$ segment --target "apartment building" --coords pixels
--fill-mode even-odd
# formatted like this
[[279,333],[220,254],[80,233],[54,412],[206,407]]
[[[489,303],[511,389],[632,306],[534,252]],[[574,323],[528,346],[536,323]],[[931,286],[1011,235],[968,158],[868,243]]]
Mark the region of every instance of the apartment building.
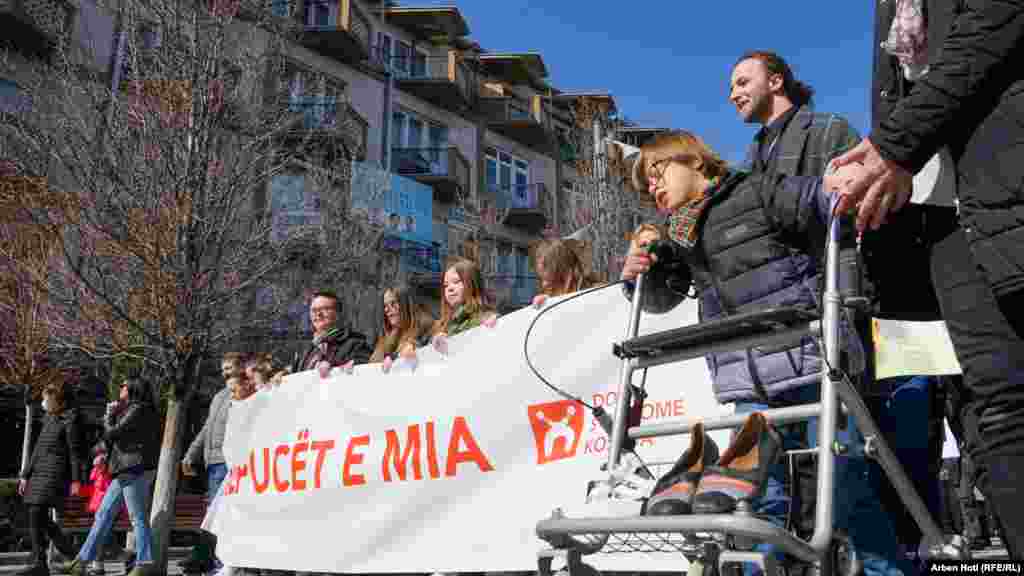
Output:
[[[358,170],[382,170],[398,177],[409,194],[431,196],[418,199],[415,219],[403,200],[389,203],[399,207],[384,219],[415,222],[416,234],[386,232],[378,249],[352,274],[335,280],[350,324],[373,336],[379,326],[381,289],[397,282],[409,282],[437,306],[444,261],[455,254],[479,260],[490,294],[503,312],[527,304],[536,291],[536,279],[529,257],[529,244],[545,235],[568,235],[586,226],[595,215],[589,191],[603,175],[590,118],[581,123],[581,108],[596,109],[602,138],[618,110],[612,97],[605,93],[564,91],[551,85],[543,56],[534,52],[496,53],[486,49],[486,39],[470,39],[470,25],[456,6],[419,7],[354,0],[250,0],[242,3],[239,20],[250,20],[267,12],[299,29],[294,41],[284,47],[264,92],[302,117],[295,129],[295,142],[315,143],[301,161],[269,179],[253,210],[270,214],[277,234],[285,234],[290,226],[329,225],[320,212],[324,194],[361,195],[361,180],[352,178],[353,160]],[[0,4],[0,14],[33,39],[18,42],[19,47],[45,46],[70,26],[77,37],[116,38],[117,27],[87,0],[73,10],[61,0],[7,0]],[[312,275],[299,269],[292,277],[294,303],[275,326],[281,337],[309,330],[304,301]],[[0,100],[13,103],[17,97],[16,81],[0,78]],[[349,182],[349,189],[324,190],[316,172],[333,173],[332,182]],[[98,61],[111,58],[117,47],[94,41]],[[320,265],[314,257],[300,265],[308,268]],[[637,216],[630,216],[623,226],[631,228]]]

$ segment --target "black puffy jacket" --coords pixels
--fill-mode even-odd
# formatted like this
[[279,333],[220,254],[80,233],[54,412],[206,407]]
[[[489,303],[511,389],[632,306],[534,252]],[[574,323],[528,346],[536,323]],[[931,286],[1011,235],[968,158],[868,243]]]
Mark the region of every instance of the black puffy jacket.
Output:
[[21,471],[21,478],[26,479],[28,484],[24,498],[26,504],[46,505],[61,508],[71,482],[81,482],[80,440],[78,428],[78,416],[76,410],[67,410],[59,414],[45,414],[42,428],[25,470]]
[[[685,255],[699,296],[699,317],[702,322],[726,315],[780,307],[816,308],[820,298],[819,275],[830,209],[830,198],[821,190],[821,178],[808,177],[752,175],[733,173],[723,179],[720,189],[702,215],[697,246]],[[707,355],[717,401],[722,402],[761,400],[795,388],[820,381],[822,366],[821,353],[814,339],[806,336],[799,344],[768,347],[767,346]],[[682,301],[683,295],[673,288],[671,274],[654,273],[647,276],[645,294],[645,311],[656,313],[667,311]],[[855,368],[863,366],[862,349],[854,343]]]

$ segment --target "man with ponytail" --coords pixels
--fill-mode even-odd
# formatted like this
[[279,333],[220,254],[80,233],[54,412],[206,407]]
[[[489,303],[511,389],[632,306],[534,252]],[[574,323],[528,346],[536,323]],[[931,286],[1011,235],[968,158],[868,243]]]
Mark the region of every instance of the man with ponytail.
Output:
[[751,51],[742,55],[734,66],[731,74],[729,99],[734,105],[745,123],[762,125],[747,153],[746,168],[756,172],[782,174],[792,176],[807,176],[822,177],[826,166],[830,160],[846,152],[860,141],[859,135],[844,118],[834,114],[813,112],[812,99],[814,92],[810,86],[796,79],[789,65],[781,56],[769,51]]

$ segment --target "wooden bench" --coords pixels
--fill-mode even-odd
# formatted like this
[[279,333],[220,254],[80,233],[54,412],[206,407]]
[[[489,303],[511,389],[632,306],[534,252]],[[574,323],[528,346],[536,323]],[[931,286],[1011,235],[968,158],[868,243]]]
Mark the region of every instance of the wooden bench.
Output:
[[[172,532],[198,532],[206,513],[207,499],[204,494],[178,494],[175,499],[175,512],[171,527]],[[59,519],[61,528],[67,533],[74,535],[87,533],[91,528],[95,515],[87,509],[87,499],[72,496],[65,499],[65,505],[64,510]],[[121,503],[121,507],[112,527],[112,532],[131,532],[132,527],[126,506]]]

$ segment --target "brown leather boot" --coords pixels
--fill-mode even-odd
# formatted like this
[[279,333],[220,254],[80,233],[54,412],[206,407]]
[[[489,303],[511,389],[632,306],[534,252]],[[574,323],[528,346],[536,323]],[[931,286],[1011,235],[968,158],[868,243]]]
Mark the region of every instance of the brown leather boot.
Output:
[[717,445],[711,437],[706,435],[703,424],[699,422],[693,426],[690,436],[690,446],[668,472],[657,483],[652,491],[652,495],[645,504],[641,513],[654,516],[691,514],[692,510],[691,503],[705,468],[718,460],[719,452]]
[[763,495],[770,467],[779,461],[783,451],[781,437],[768,423],[762,413],[755,412],[750,414],[732,443],[715,466],[709,466],[702,477],[692,504],[693,511],[697,514],[718,514],[729,513],[735,510],[737,501],[754,501]]

